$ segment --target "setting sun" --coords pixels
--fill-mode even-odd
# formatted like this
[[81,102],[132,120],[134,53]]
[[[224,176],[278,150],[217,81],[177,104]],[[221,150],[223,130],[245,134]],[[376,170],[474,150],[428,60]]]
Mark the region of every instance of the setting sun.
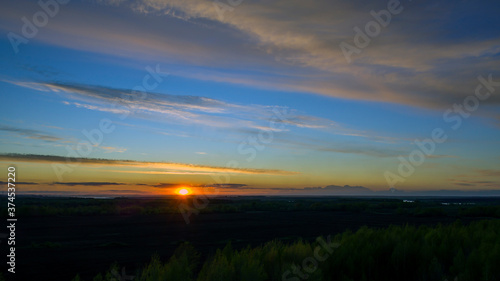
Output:
[[180,195],[189,195],[191,193],[190,189],[186,188],[182,188],[176,191],[176,193]]

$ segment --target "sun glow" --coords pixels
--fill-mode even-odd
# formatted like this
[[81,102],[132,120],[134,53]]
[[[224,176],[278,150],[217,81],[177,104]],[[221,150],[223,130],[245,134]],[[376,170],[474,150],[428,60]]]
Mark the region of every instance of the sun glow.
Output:
[[178,188],[180,189],[176,190],[176,193],[183,196],[191,194],[193,192],[188,188]]

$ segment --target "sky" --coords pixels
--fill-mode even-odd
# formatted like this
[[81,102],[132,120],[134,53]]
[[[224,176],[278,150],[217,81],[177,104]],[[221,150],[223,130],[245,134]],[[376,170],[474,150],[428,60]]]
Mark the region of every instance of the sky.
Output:
[[396,194],[499,195],[500,188],[500,1],[306,1],[196,0],[48,0],[44,1],[6,0],[0,13],[0,166],[6,177],[8,167],[15,166],[19,194],[144,196],[173,194],[180,186],[190,187],[195,194],[250,195],[381,195]]

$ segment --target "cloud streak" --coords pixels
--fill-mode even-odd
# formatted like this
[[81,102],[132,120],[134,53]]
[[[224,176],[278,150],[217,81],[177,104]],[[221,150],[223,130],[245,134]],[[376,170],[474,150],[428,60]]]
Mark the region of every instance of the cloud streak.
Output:
[[[38,183],[34,182],[16,182],[12,184],[19,185],[38,185]],[[9,182],[1,181],[0,180],[0,185],[7,185],[8,183]],[[13,183],[11,182],[10,182],[11,184]]]
[[14,127],[10,126],[0,125],[0,131],[8,132],[16,134],[25,138],[32,139],[41,140],[47,142],[56,142],[61,141],[64,139],[41,131],[29,129]]
[[95,186],[102,187],[100,186],[119,185],[125,185],[124,183],[108,182],[54,182],[51,184],[56,185],[75,186]]
[[[211,129],[214,136],[218,136],[221,132],[234,133],[255,134],[261,131],[271,131],[278,134],[274,134],[276,141],[286,141],[293,137],[291,131],[308,130],[321,131],[332,135],[361,138],[376,142],[396,143],[403,139],[383,136],[376,133],[348,128],[340,123],[324,118],[303,114],[291,108],[281,106],[253,105],[242,105],[200,96],[185,96],[155,93],[148,93],[140,98],[138,94],[130,90],[112,88],[100,86],[60,83],[28,83],[18,82],[17,86],[33,87],[58,94],[65,99],[71,99],[77,101],[62,101],[67,105],[90,110],[116,114],[121,118],[129,116],[167,123],[173,126],[202,126],[204,130]],[[350,153],[359,153],[355,150],[337,149],[317,148],[318,144],[302,147],[324,151]],[[124,152],[126,148],[112,148],[100,147],[107,152]],[[160,134],[183,136],[194,136],[183,134],[173,134],[159,131]],[[276,126],[269,126],[272,122]]]
[[[16,82],[6,81],[16,85],[60,94],[62,98],[75,100],[79,101],[63,101],[64,104],[96,111],[108,112],[125,116],[132,116],[171,123],[189,125],[199,125],[222,128],[243,127],[264,130],[277,130],[266,126],[274,115],[272,110],[277,107],[253,104],[254,105],[242,105],[200,96],[175,95],[149,92],[143,96],[131,90],[113,88],[101,86],[61,83]],[[280,107],[288,112],[287,119],[275,122],[284,122],[288,125],[303,128],[318,129],[329,128],[333,129],[341,127],[333,121],[311,116],[303,115],[292,109]]]
[[[0,161],[24,162],[47,163],[70,164],[77,163],[88,166],[99,167],[115,167],[147,169],[135,172],[147,174],[151,172],[156,172],[160,174],[165,173],[179,174],[188,173],[196,173],[200,172],[208,174],[224,173],[233,174],[266,175],[287,176],[300,174],[298,172],[273,169],[234,168],[213,166],[200,165],[166,162],[146,162],[130,160],[122,160],[87,158],[67,157],[47,155],[25,154],[0,154]],[[132,171],[122,171],[127,173]],[[157,171],[150,171],[154,169]]]

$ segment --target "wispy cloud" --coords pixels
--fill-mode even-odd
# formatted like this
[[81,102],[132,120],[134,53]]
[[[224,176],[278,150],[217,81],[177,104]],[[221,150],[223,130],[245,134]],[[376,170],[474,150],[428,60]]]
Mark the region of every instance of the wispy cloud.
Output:
[[[235,132],[255,134],[261,131],[272,131],[278,133],[289,133],[301,129],[315,130],[338,136],[357,137],[376,142],[396,143],[404,139],[380,135],[374,132],[353,129],[329,119],[303,114],[294,109],[286,107],[253,104],[248,106],[199,96],[184,96],[155,93],[149,93],[143,98],[138,99],[136,94],[131,90],[118,89],[100,86],[60,83],[41,83],[36,87],[43,87],[47,90],[59,93],[64,98],[78,101],[63,101],[64,104],[97,111],[107,112],[123,116],[131,116],[135,118],[145,118],[155,122],[165,122],[175,126],[203,126],[205,131],[210,128],[218,132],[225,131],[231,133]],[[165,132],[160,130],[158,133],[177,136],[193,136],[185,133]],[[280,136],[275,134],[276,138],[290,139],[290,134]],[[277,116],[275,110],[284,112]],[[273,121],[276,126],[269,126]],[[123,152],[117,149],[113,152]]]
[[158,170],[154,171],[148,170],[123,170],[107,169],[103,171],[114,173],[134,174],[151,175],[211,175],[215,173],[214,171],[182,171],[177,169],[167,170]]
[[311,192],[327,193],[340,194],[370,194],[374,192],[370,189],[362,186],[351,186],[347,185],[343,186],[333,185],[328,185],[330,186],[320,187],[307,187],[303,188],[304,191]]
[[[38,183],[34,182],[17,182],[14,184],[19,185],[38,185]],[[2,181],[0,181],[0,185],[7,185],[8,182]]]
[[157,188],[176,188],[182,186],[183,186],[183,184],[173,183],[159,183],[157,184],[149,185],[149,186]]
[[0,125],[0,131],[8,132],[16,134],[29,139],[35,139],[44,141],[49,142],[54,142],[61,141],[64,139],[63,138],[44,132],[37,130],[22,128],[3,125]]
[[477,180],[477,178],[479,178],[483,179],[486,177],[491,177],[493,178],[500,177],[500,170],[496,169],[476,169],[478,170],[474,170],[469,173],[463,174],[458,175],[457,178],[464,179],[472,179]]
[[364,155],[374,157],[395,157],[407,153],[407,149],[402,146],[392,145],[381,143],[374,143],[370,144],[353,142],[335,141],[329,141],[321,139],[308,137],[300,137],[296,135],[292,135],[291,137],[276,140],[270,145],[282,148],[286,148],[292,150],[304,150],[304,148],[315,151],[336,153],[353,154]]
[[[352,26],[361,25],[371,19],[367,11],[377,8],[376,5],[334,1],[316,1],[312,3],[281,1],[263,4],[259,2],[246,2],[244,6],[221,18],[213,7],[213,1],[204,1],[188,2],[180,0],[144,0],[135,2],[132,8],[142,13],[151,13],[160,12],[172,15],[179,12],[184,14],[184,18],[189,20],[206,19],[231,27],[255,39],[260,47],[278,58],[281,62],[306,67],[311,67],[330,74],[330,82],[323,80],[318,82],[318,75],[312,79],[314,83],[302,83],[302,90],[315,92],[337,97],[395,102],[434,108],[440,105],[447,105],[458,97],[469,95],[474,88],[477,70],[486,68],[497,73],[500,69],[492,63],[485,64],[485,59],[498,62],[497,54],[500,50],[500,40],[494,34],[493,26],[488,27],[490,34],[480,29],[471,37],[472,29],[465,33],[463,29],[448,31],[452,34],[462,33],[459,37],[444,36],[440,33],[436,33],[436,29],[449,28],[452,21],[461,19],[450,16],[447,20],[434,21],[432,27],[421,23],[436,18],[452,9],[455,15],[465,12],[471,16],[485,17],[495,17],[487,10],[482,10],[472,3],[462,3],[456,6],[453,1],[441,1],[439,5],[422,3],[404,3],[404,13],[393,18],[390,27],[384,30],[387,39],[377,38],[377,44],[370,45],[370,49],[353,58],[355,62],[347,65],[338,44],[343,41],[351,42],[353,35]],[[464,58],[468,61],[468,70],[459,72],[451,71],[446,74],[442,71],[454,70],[454,65],[459,61],[463,63]],[[495,98],[489,102],[498,103],[500,99]],[[498,20],[493,23],[498,28]],[[378,9],[386,8],[382,4]],[[353,87],[354,82],[360,86]]]
[[484,187],[500,187],[500,183],[499,181],[495,181],[475,180],[458,180],[454,179],[450,181],[454,183],[453,184],[461,186],[468,186],[473,187],[477,186]]
[[137,194],[141,195],[150,194],[150,192],[138,190],[121,190],[113,189],[111,190],[103,190],[102,192],[106,193],[107,192],[115,193],[120,194]]
[[[205,97],[154,93],[149,93],[139,99],[139,95],[130,90],[112,88],[100,86],[56,83],[39,83],[32,82],[28,83],[16,83],[16,85],[60,93],[63,98],[79,101],[63,101],[64,104],[86,109],[142,118],[177,124],[191,125],[195,124],[212,127],[225,128],[243,127],[267,130],[273,130],[273,128],[266,127],[269,119],[273,117],[272,106],[258,105],[241,105]],[[290,125],[309,128],[323,128],[336,124],[332,121],[299,114],[293,110],[289,110],[290,115],[295,121],[290,121]]]
[[477,170],[477,173],[482,176],[491,177],[500,177],[500,170],[492,169],[485,169],[481,170]]
[[157,188],[167,188],[165,189],[173,188],[186,187],[184,186],[191,187],[212,188],[236,189],[246,188],[249,186],[245,184],[236,184],[232,183],[224,184],[193,184],[171,183],[158,183],[156,184],[146,184],[144,185],[149,186]]
[[104,146],[99,146],[100,149],[104,150],[105,153],[114,153],[112,152],[122,153],[128,150],[125,148],[116,147]]
[[145,170],[121,171],[129,173],[141,173],[146,174],[154,172],[159,174],[166,173],[178,174],[187,173],[218,173],[241,174],[258,174],[283,176],[300,174],[298,172],[273,169],[234,168],[213,166],[166,162],[146,162],[130,160],[99,159],[95,158],[85,158],[67,157],[47,155],[25,154],[0,154],[0,161],[25,162],[48,163],[59,163],[64,164],[69,163],[80,163],[81,165],[105,167],[119,167],[145,169]]
[[244,184],[238,184],[230,183],[228,184],[215,184],[205,185],[205,187],[223,188],[224,189],[242,189],[249,188],[248,185]]
[[53,182],[52,184],[56,185],[75,186],[100,186],[119,185],[125,185],[124,183],[110,182]]
[[[191,65],[193,69],[177,71],[197,79],[201,79],[326,95],[346,99],[378,101],[431,108],[442,108],[473,93],[478,73],[488,72],[500,75],[499,63],[500,39],[496,35],[500,25],[495,12],[499,3],[487,0],[483,5],[468,1],[457,2],[449,0],[437,2],[403,2],[404,12],[393,17],[389,26],[382,30],[383,36],[373,39],[370,46],[354,57],[351,64],[347,63],[339,47],[341,41],[352,43],[354,25],[361,27],[372,18],[369,11],[385,9],[388,2],[354,2],[319,0],[308,2],[279,0],[268,4],[257,1],[246,1],[234,11],[228,12],[221,19],[212,0],[189,1],[175,0],[135,0],[129,1],[103,0],[98,3],[111,3],[107,6],[65,7],[65,17],[45,28],[36,40],[70,48],[133,58],[154,56],[159,60]],[[23,6],[36,4],[23,1],[8,3],[2,14],[7,27],[13,26],[23,14]],[[460,23],[464,14],[472,21],[479,19],[487,21],[489,25],[471,25],[465,30]],[[139,21],[130,20],[128,9],[146,15]],[[486,103],[499,105],[500,99],[496,96],[489,99]],[[103,30],[110,22],[119,23]]]
[[485,187],[492,188],[490,187],[500,188],[500,170],[494,169],[479,169],[466,174],[459,175],[454,178],[448,180],[455,185],[463,186],[476,187]]

